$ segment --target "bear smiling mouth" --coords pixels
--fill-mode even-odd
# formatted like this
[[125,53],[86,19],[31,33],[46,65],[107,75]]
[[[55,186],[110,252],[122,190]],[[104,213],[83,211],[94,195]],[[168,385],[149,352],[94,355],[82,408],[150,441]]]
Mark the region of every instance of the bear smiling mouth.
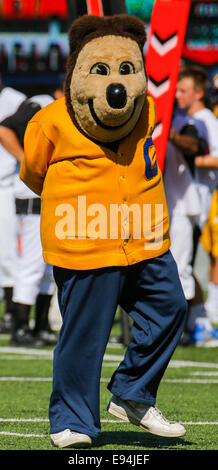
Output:
[[117,126],[109,126],[100,121],[100,120],[96,114],[94,109],[93,100],[89,98],[88,103],[90,111],[90,112],[97,125],[105,129],[109,130],[113,130],[118,129],[122,127],[128,123],[132,117],[135,111],[136,105],[136,98],[134,101],[134,105],[133,110],[130,117],[122,124]]

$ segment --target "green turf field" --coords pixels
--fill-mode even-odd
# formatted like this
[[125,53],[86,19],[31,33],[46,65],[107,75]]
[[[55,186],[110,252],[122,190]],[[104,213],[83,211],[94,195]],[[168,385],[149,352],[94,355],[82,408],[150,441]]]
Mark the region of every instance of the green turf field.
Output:
[[[94,440],[92,450],[135,450],[139,451],[152,450],[218,450],[218,348],[177,347],[159,389],[157,405],[167,418],[181,421],[188,430],[184,438],[160,438],[147,433],[132,425],[120,421],[107,413],[106,408],[111,395],[107,388],[107,382],[123,356],[125,349],[121,346],[114,346],[109,344],[106,352],[102,371],[101,386],[101,410],[102,432],[98,439]],[[55,452],[63,452],[50,446],[48,414],[48,406],[52,383],[52,363],[53,347],[33,349],[10,346],[9,336],[0,335],[0,450],[51,450]],[[115,334],[119,334],[118,327],[115,323],[114,329]]]

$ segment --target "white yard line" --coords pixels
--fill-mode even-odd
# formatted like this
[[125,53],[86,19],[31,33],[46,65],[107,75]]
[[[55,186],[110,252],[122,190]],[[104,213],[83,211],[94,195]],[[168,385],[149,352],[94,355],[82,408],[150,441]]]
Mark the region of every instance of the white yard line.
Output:
[[52,381],[52,377],[18,377],[13,377],[8,376],[10,377],[0,377],[0,381],[25,381],[42,382],[50,382]]
[[[182,424],[187,425],[218,425],[218,421],[212,422],[207,421],[203,422],[196,422],[189,421],[185,422],[181,422]],[[102,418],[101,423],[123,423],[128,424],[128,423],[122,420],[115,420],[103,419]]]
[[181,379],[164,379],[163,378],[162,383],[183,383],[200,384],[207,384],[218,383],[218,380],[214,379],[195,379],[183,378]]
[[[42,356],[46,358],[53,358],[53,350],[38,349],[32,348],[18,347],[14,347],[2,346],[4,347],[0,347],[0,353],[6,354],[5,353],[11,354],[22,355]],[[104,356],[104,360],[116,361],[120,361],[123,359],[123,355],[115,355],[105,354]]]
[[0,435],[14,436],[19,437],[37,437],[41,438],[48,437],[48,435],[38,434],[25,434],[12,432],[4,431],[0,431]]
[[212,372],[206,371],[208,372],[190,372],[191,375],[200,376],[218,376],[218,372]]
[[[162,383],[181,383],[200,384],[216,384],[218,383],[218,379],[199,379],[183,378],[180,378],[176,379],[162,379]],[[0,382],[8,382],[12,381],[25,382],[50,382],[52,381],[52,377],[20,377],[9,376],[5,377],[0,377]],[[101,377],[100,382],[104,383],[108,383],[110,380],[110,378],[102,378]]]
[[[18,359],[22,354],[22,358],[31,356],[31,359],[37,358],[53,359],[53,350],[40,349],[20,347],[10,347],[4,346],[0,347],[0,359],[6,359],[6,357],[12,359]],[[171,360],[168,366],[170,368],[193,367],[209,368],[213,368],[218,369],[218,363],[212,363],[191,361]],[[104,354],[104,361],[111,361],[112,366],[115,365],[112,361],[119,362],[123,360],[123,355],[118,355]],[[10,356],[6,356],[6,353],[12,355]],[[106,362],[103,364],[109,366]],[[1,355],[3,353],[3,358]]]
[[53,351],[49,350],[39,349],[33,348],[17,347],[13,347],[3,346],[1,347],[0,348],[0,353],[14,353],[19,355],[23,355],[23,354],[27,355],[42,356],[50,358],[53,357]]
[[22,361],[27,360],[50,360],[54,359],[49,357],[43,356],[33,356],[17,355],[11,354],[13,355],[0,355],[0,360],[11,360],[13,361],[18,360]]
[[[46,423],[50,422],[48,418],[0,418],[0,422],[4,423],[9,422],[14,422],[12,423],[18,422],[23,423],[21,422],[28,423],[38,423],[42,422]],[[182,424],[191,425],[218,425],[218,421],[204,421],[206,422],[200,421],[196,422],[190,421],[186,421],[188,422],[182,422]],[[116,424],[117,423],[121,423],[128,424],[128,423],[122,420],[116,419],[101,419],[101,423],[112,423]]]
[[0,418],[0,422],[49,422],[49,419],[47,418]]
[[[28,438],[32,437],[39,438],[48,438],[50,434],[21,433],[6,431],[0,431],[0,435],[5,436],[25,437]],[[0,418],[0,422],[31,422],[35,423],[43,422],[47,422],[50,420],[46,419],[37,418],[29,419],[6,419]],[[192,425],[197,426],[212,425],[210,426],[218,425],[218,421],[212,422],[213,421],[209,421],[201,422],[203,421],[196,422],[188,421],[186,422],[180,422],[184,425]],[[129,424],[128,423],[122,420],[101,419],[101,423],[119,424],[121,423],[125,424]]]
[[[214,379],[197,379],[181,378],[177,379],[162,379],[161,383],[183,383],[202,384],[207,384],[218,383],[218,380]],[[105,383],[109,382],[110,379],[105,378],[101,378],[101,382],[105,382]]]
[[216,363],[207,363],[203,362],[187,361],[173,360],[169,363],[168,367],[174,368],[189,367],[195,367],[210,368],[214,368],[218,369],[218,364]]

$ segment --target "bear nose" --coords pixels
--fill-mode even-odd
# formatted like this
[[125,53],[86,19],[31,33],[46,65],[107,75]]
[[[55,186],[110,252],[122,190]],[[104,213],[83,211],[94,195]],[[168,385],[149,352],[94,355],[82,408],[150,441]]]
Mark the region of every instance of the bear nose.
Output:
[[110,85],[109,85],[106,91],[106,96],[108,103],[112,108],[117,109],[121,109],[125,106],[127,99],[127,95],[125,87],[121,84],[112,84]]

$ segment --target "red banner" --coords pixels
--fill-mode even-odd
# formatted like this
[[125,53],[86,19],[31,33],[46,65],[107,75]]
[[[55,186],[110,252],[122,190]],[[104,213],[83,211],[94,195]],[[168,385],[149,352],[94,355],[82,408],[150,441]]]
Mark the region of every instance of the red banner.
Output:
[[86,0],[87,6],[87,8],[88,14],[98,16],[103,16],[103,12],[102,1],[100,0]]
[[153,8],[146,57],[146,68],[148,76],[148,92],[156,102],[157,124],[153,135],[153,139],[156,147],[158,163],[161,170],[163,170],[169,130],[171,121],[175,93],[176,85],[182,52],[190,5],[190,0],[156,0]]

